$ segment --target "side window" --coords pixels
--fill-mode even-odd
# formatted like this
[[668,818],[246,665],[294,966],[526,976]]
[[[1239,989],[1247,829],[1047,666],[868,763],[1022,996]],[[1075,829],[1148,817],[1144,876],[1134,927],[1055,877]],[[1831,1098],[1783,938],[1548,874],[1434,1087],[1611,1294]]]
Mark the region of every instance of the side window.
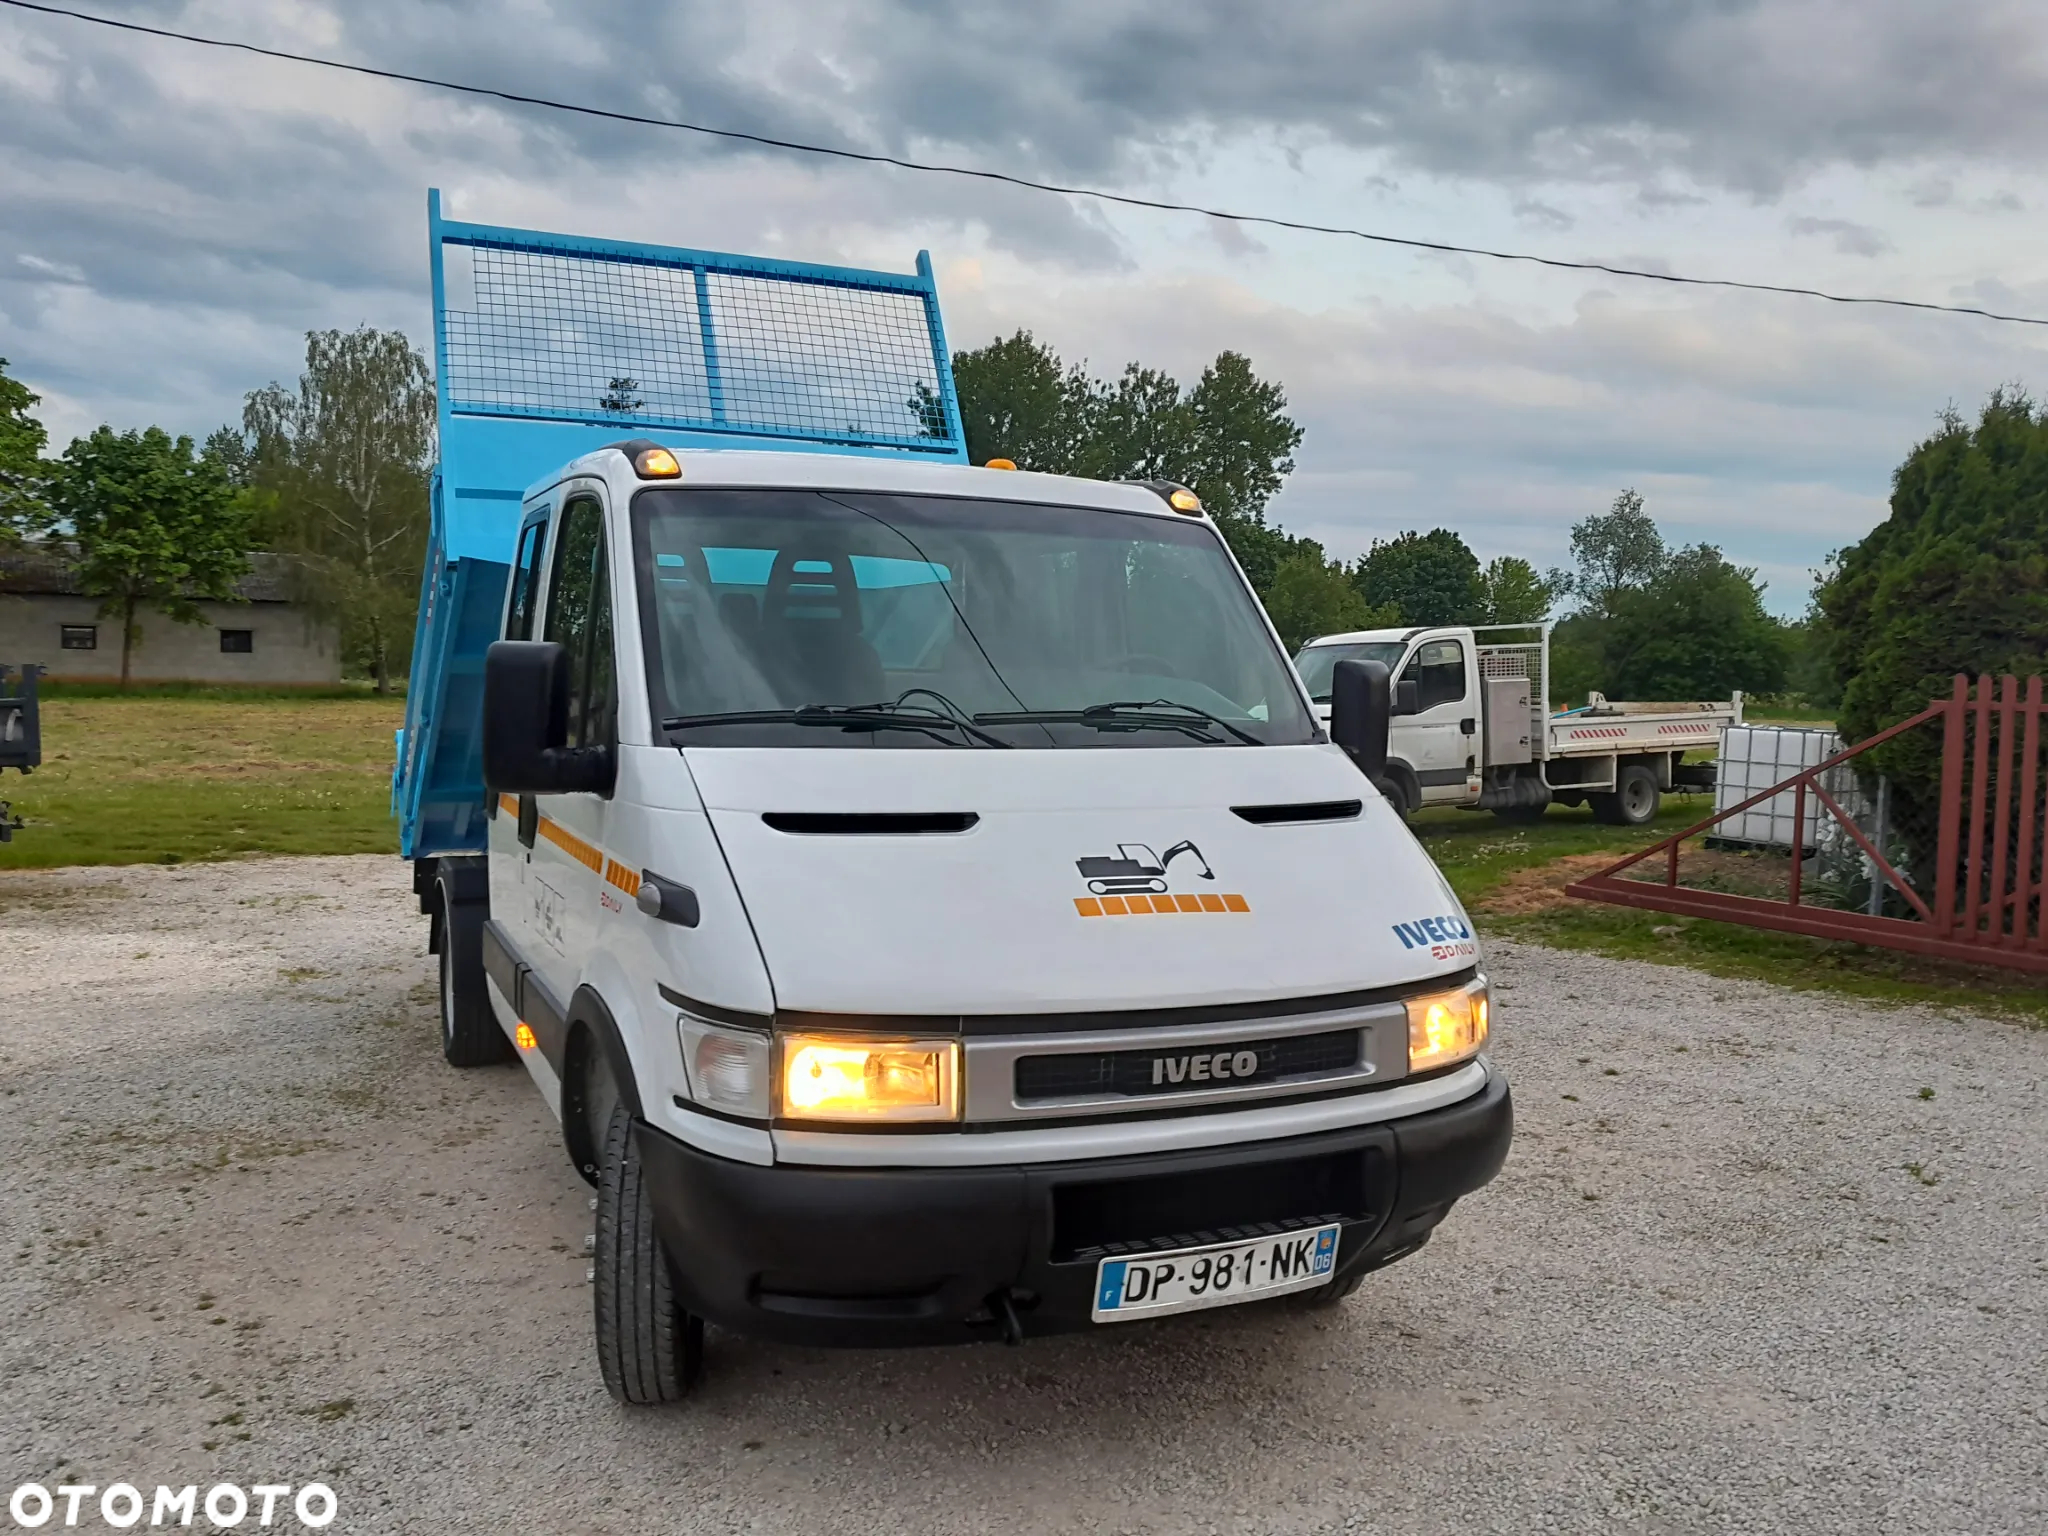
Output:
[[1465,661],[1462,644],[1454,639],[1424,643],[1403,671],[1402,679],[1416,681],[1418,685],[1418,709],[1425,711],[1435,706],[1464,700],[1466,693]]
[[522,530],[512,575],[510,601],[504,638],[514,640],[532,639],[541,555],[548,525],[543,518]]
[[612,611],[603,513],[594,499],[572,500],[562,512],[548,592],[544,639],[562,644],[568,653],[570,683],[568,745],[572,747],[612,745],[616,738],[616,703]]

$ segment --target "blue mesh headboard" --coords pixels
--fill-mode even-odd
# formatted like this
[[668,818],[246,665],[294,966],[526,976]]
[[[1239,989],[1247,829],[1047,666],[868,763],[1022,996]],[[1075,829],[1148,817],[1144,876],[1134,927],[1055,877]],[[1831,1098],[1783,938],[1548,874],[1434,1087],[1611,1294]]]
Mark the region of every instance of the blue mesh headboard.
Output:
[[510,519],[493,519],[489,546],[470,550],[461,502],[515,500],[528,483],[562,463],[620,436],[650,437],[677,447],[743,447],[965,460],[965,446],[929,257],[920,252],[913,274],[884,273],[455,222],[441,218],[439,192],[431,192],[429,214],[443,477],[449,499],[451,552],[509,559]]

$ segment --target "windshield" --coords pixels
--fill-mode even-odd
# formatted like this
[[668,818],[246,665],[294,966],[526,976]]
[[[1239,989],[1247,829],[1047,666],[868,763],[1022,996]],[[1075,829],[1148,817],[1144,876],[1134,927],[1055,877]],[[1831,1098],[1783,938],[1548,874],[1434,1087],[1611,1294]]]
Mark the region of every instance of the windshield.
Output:
[[693,745],[940,747],[1085,747],[1277,744],[1316,741],[1319,733],[1249,593],[1208,524],[1131,513],[975,499],[776,489],[655,488],[636,496],[632,523],[653,709],[672,740]]
[[1339,643],[1307,646],[1295,658],[1295,665],[1313,700],[1318,703],[1328,703],[1331,697],[1333,671],[1337,662],[1344,660],[1372,660],[1380,662],[1392,669],[1398,664],[1407,647],[1405,641]]

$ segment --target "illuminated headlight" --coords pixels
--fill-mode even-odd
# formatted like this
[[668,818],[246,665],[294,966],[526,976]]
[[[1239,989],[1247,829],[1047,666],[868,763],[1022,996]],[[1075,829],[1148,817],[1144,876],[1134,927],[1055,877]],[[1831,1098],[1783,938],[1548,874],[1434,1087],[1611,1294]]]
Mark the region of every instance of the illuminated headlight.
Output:
[[894,1122],[954,1121],[960,1117],[958,1042],[942,1040],[889,1040],[806,1034],[780,1035],[780,1113],[784,1118]]
[[728,1028],[684,1014],[678,1024],[691,1099],[707,1107],[726,1114],[766,1120],[770,1114],[771,1042],[767,1035]]
[[1489,1031],[1489,995],[1486,981],[1482,976],[1454,990],[1413,997],[1407,1000],[1409,1072],[1417,1073],[1453,1065],[1478,1053],[1487,1042]]

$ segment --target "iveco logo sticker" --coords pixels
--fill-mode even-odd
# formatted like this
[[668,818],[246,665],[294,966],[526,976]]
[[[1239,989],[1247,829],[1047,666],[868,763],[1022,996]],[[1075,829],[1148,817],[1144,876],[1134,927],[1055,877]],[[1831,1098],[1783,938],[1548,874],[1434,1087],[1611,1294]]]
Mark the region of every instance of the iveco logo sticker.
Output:
[[1402,942],[1404,949],[1428,948],[1434,958],[1441,960],[1476,956],[1476,946],[1472,941],[1472,931],[1464,921],[1454,916],[1442,915],[1392,925],[1393,932]]
[[1175,1056],[1155,1057],[1152,1061],[1151,1082],[1156,1085],[1189,1082],[1223,1081],[1251,1078],[1258,1070],[1259,1058],[1255,1050],[1239,1049]]
[[[1218,893],[1212,888],[1217,876],[1196,845],[1186,840],[1168,847],[1162,856],[1145,844],[1119,843],[1115,854],[1086,856],[1075,860],[1077,871],[1091,895],[1074,898],[1075,909],[1083,917],[1163,914],[1249,913],[1247,898],[1235,892]],[[1187,862],[1176,873],[1183,880],[1211,883],[1191,890],[1173,891],[1169,867],[1183,857]]]

